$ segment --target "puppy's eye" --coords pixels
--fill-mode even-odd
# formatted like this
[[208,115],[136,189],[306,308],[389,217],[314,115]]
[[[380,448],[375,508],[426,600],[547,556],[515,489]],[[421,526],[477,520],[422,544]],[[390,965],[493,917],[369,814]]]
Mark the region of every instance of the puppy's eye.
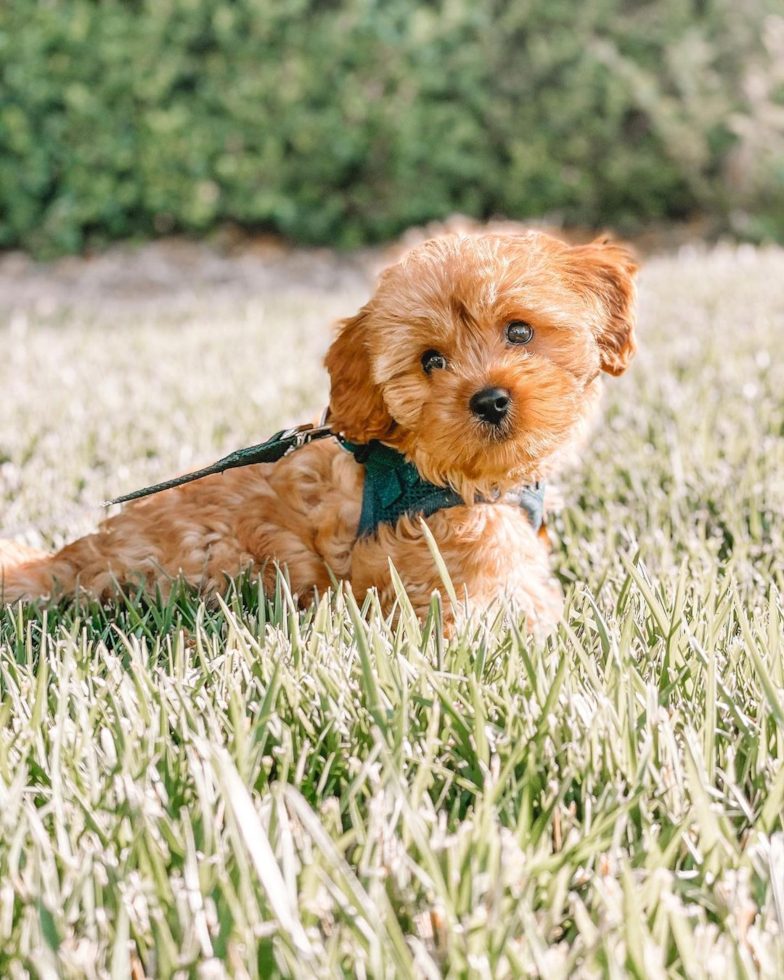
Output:
[[530,324],[524,321],[516,320],[507,324],[505,331],[507,341],[511,344],[516,345],[526,345],[533,339],[534,331]]
[[431,349],[425,352],[422,356],[421,361],[424,372],[429,375],[435,370],[444,369],[447,363],[446,359],[440,352]]

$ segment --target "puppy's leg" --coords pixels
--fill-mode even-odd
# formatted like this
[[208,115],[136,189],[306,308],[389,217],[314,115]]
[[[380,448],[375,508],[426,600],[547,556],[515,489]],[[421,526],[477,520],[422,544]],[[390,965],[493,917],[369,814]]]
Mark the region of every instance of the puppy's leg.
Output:
[[[456,507],[442,511],[425,520],[434,536],[459,598],[467,593],[470,608],[481,612],[506,595],[525,615],[528,630],[547,634],[555,628],[563,613],[562,593],[550,570],[546,545],[532,529],[527,519],[516,507],[502,504],[478,505],[471,507]],[[380,526],[377,535],[356,542],[352,556],[352,587],[360,595],[373,586],[378,588],[383,608],[389,610],[394,604],[395,596],[388,565],[390,558],[401,578],[418,616],[425,618],[433,590],[445,591],[420,524],[404,519],[395,528]],[[453,614],[445,609],[448,628],[453,625]]]
[[39,562],[46,562],[50,556],[43,552],[28,547],[18,542],[7,540],[0,540],[0,602],[4,601],[11,602],[20,597],[16,584],[23,568],[32,568]]
[[63,583],[65,588],[73,581],[72,569],[68,563],[56,561],[59,556],[41,553],[37,555],[25,555],[22,561],[15,561],[5,550],[0,556],[0,603],[12,603],[24,598],[35,598],[51,594],[56,580]]
[[181,573],[190,583],[216,589],[224,583],[222,571],[234,576],[253,560],[244,553],[232,531],[232,515],[237,506],[232,482],[214,480],[213,486],[206,486],[198,493],[188,487],[166,492],[125,508],[120,514],[105,521],[98,532],[79,539],[53,555],[39,555],[11,562],[3,559],[0,580],[0,600],[5,602],[69,594],[80,588],[99,598],[109,598],[118,586],[139,584],[149,589],[159,586],[166,595],[173,580]]
[[140,584],[150,590],[158,587],[166,595],[173,579],[180,575],[206,593],[222,591],[229,580],[250,567],[257,571],[266,566],[266,584],[274,584],[275,562],[287,569],[293,591],[305,602],[312,597],[314,588],[323,591],[330,586],[329,568],[338,578],[347,577],[351,551],[360,510],[361,480],[359,467],[336,446],[317,442],[273,465],[257,465],[234,470],[152,496],[131,505],[102,524],[98,532],[78,540],[55,555],[0,560],[4,569],[0,584],[0,601],[11,602],[20,599],[71,593],[78,587],[100,598],[110,598],[117,586]]
[[107,528],[78,540],[54,555],[41,554],[15,564],[4,563],[0,569],[0,602],[11,603],[20,600],[71,594],[79,587],[100,598],[107,598],[116,586],[128,584],[132,580],[151,585],[162,572],[155,564],[156,548],[152,541],[140,539],[133,550],[137,557],[136,561]]
[[37,559],[47,557],[46,553],[9,539],[0,539],[0,569],[6,567],[9,569],[15,566]]

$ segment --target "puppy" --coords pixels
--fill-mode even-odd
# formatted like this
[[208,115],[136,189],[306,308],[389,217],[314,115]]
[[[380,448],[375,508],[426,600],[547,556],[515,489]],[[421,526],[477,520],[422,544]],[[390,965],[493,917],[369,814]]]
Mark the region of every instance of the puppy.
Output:
[[[210,477],[131,504],[92,533],[53,555],[0,556],[0,595],[6,602],[85,590],[103,599],[134,583],[165,592],[178,574],[207,593],[224,589],[228,580],[249,566],[274,582],[275,564],[286,568],[293,591],[304,601],[331,586],[331,576],[350,582],[356,595],[375,587],[385,610],[396,600],[388,561],[399,571],[418,616],[426,615],[432,592],[443,585],[421,523],[425,517],[458,593],[480,610],[506,594],[526,614],[528,629],[551,630],[562,614],[562,595],[550,572],[547,547],[530,506],[521,506],[521,487],[535,488],[551,477],[584,436],[598,403],[601,371],[621,375],[634,355],[635,262],[623,247],[603,240],[574,248],[541,233],[451,235],[421,244],[383,274],[374,295],[356,316],[344,321],[325,359],[331,382],[328,422],[339,438],[313,442],[274,464],[257,464]],[[373,518],[374,502],[389,503],[402,486],[404,503]]]

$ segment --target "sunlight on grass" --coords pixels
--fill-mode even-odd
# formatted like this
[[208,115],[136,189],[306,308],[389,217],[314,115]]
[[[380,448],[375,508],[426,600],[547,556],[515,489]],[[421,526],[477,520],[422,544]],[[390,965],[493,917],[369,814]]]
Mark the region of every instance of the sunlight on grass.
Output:
[[[111,610],[84,600],[50,609],[5,607],[0,624],[0,976],[169,976],[365,976],[369,977],[780,976],[784,971],[784,633],[781,609],[784,477],[784,253],[726,249],[650,261],[644,276],[641,357],[625,379],[608,382],[605,418],[563,488],[566,505],[556,520],[555,565],[569,595],[564,623],[547,642],[526,639],[517,611],[502,606],[445,642],[438,598],[425,624],[415,621],[401,588],[399,618],[385,620],[375,600],[338,592],[299,612],[283,580],[269,596],[245,578],[222,601],[204,606],[183,586],[166,602],[133,597]],[[101,498],[245,444],[318,410],[326,390],[317,362],[327,343],[324,315],[351,312],[361,296],[292,303],[272,300],[258,324],[239,309],[212,326],[208,307],[183,318],[101,323],[100,311],[75,310],[0,328],[0,388],[12,396],[0,435],[2,522],[43,521],[45,542],[57,542],[90,525],[91,513],[58,517],[64,506]]]

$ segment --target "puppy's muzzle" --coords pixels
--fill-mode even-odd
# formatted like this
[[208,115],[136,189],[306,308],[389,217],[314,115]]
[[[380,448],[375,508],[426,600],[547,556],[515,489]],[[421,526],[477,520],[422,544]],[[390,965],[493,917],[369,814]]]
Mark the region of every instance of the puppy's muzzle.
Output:
[[474,415],[482,421],[498,426],[503,422],[509,412],[511,404],[511,394],[506,388],[489,387],[476,392],[470,400],[469,406]]

